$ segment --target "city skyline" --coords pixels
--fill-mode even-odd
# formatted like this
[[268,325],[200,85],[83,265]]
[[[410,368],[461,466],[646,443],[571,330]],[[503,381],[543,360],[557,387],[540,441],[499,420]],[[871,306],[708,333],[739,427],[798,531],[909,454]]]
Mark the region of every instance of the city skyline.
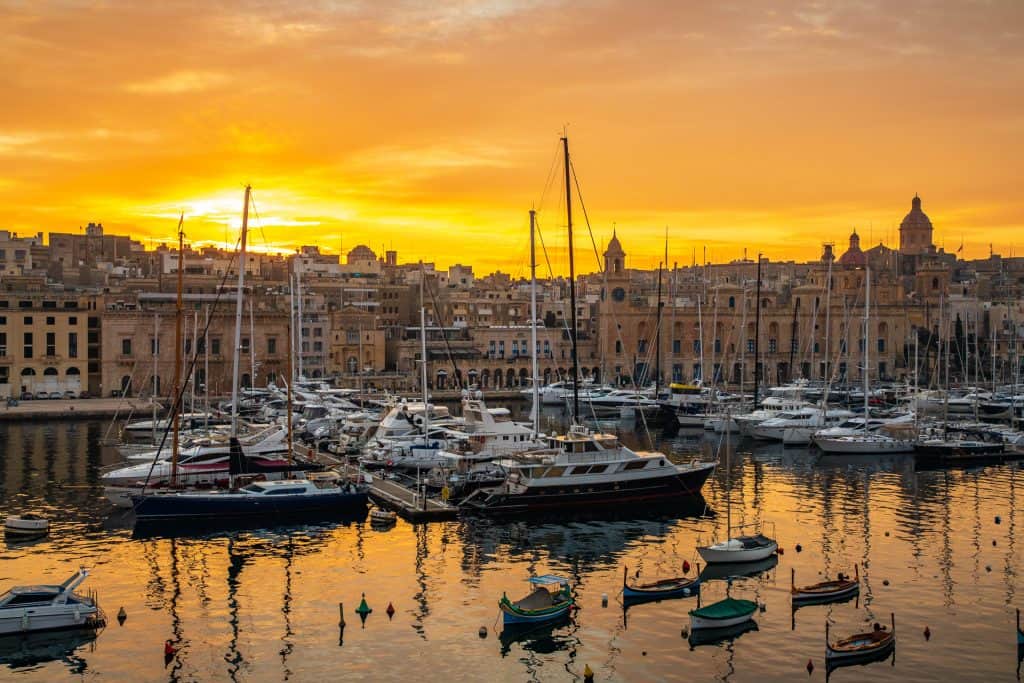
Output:
[[[1023,10],[1017,4],[902,3],[897,14],[865,3],[816,4],[785,2],[749,7],[601,2],[584,6],[541,1],[527,3],[467,2],[287,6],[269,1],[241,12],[184,3],[169,7],[40,3],[0,7],[0,26],[8,38],[0,52],[9,104],[0,115],[0,154],[8,164],[0,182],[0,228],[26,234],[73,231],[93,220],[109,232],[147,241],[172,238],[179,212],[184,211],[189,242],[233,245],[246,181],[255,185],[252,248],[290,251],[304,243],[342,254],[358,244],[397,250],[404,258],[521,272],[527,255],[527,210],[537,206],[557,273],[565,244],[556,151],[564,125],[599,250],[617,227],[629,238],[631,267],[656,268],[667,228],[673,262],[724,261],[763,253],[774,260],[814,260],[827,240],[842,245],[855,228],[868,246],[898,243],[896,228],[918,192],[935,225],[935,244],[970,258],[1012,253],[1024,219],[1024,205],[1013,187],[1019,143],[1021,46],[1014,31]],[[582,211],[575,212],[581,271],[596,269]]]

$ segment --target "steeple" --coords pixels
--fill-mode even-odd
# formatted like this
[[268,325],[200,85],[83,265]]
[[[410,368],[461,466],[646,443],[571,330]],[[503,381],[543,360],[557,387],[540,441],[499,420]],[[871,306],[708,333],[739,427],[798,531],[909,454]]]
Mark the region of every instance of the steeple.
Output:
[[626,255],[618,238],[616,229],[613,226],[613,236],[609,242],[604,255],[605,272],[610,275],[615,275],[620,274],[624,271],[625,257]]

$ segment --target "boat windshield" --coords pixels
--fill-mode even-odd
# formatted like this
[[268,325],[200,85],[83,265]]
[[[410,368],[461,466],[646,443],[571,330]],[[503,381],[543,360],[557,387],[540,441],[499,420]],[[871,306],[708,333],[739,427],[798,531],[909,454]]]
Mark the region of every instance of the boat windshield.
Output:
[[243,488],[243,490],[252,493],[263,493],[267,490],[264,487],[258,484],[251,484]]

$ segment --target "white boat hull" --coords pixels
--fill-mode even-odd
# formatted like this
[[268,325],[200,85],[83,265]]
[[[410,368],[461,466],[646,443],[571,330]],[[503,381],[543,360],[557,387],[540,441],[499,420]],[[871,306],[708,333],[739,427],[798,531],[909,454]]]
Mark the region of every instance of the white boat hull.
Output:
[[754,562],[766,559],[777,551],[778,545],[775,541],[765,546],[753,548],[730,549],[718,548],[711,546],[698,548],[698,552],[706,563],[733,563]]
[[709,619],[690,614],[691,630],[706,629],[716,629],[727,628],[745,623],[753,618],[753,613],[749,614],[723,619]]
[[80,604],[78,605],[55,605],[20,608],[9,608],[2,611],[12,613],[0,615],[0,635],[18,634],[39,631],[68,629],[85,626],[89,623],[90,618],[97,614],[98,607]]
[[812,441],[813,435],[820,429],[817,427],[792,427],[784,430],[782,441],[785,446],[794,446],[809,445]]
[[863,454],[910,453],[914,452],[914,442],[909,440],[893,439],[888,441],[872,440],[859,440],[849,437],[837,437],[833,438],[815,438],[814,443],[821,450],[826,453],[849,454]]

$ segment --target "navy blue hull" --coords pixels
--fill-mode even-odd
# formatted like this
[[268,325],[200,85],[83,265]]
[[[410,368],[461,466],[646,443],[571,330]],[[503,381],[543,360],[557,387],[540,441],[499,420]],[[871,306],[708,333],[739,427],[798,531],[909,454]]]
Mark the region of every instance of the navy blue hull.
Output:
[[282,517],[329,515],[364,510],[367,506],[367,495],[366,491],[346,492],[310,495],[250,495],[233,493],[194,495],[153,495],[132,497],[137,520],[150,522],[162,520],[212,520],[262,517],[272,520]]

